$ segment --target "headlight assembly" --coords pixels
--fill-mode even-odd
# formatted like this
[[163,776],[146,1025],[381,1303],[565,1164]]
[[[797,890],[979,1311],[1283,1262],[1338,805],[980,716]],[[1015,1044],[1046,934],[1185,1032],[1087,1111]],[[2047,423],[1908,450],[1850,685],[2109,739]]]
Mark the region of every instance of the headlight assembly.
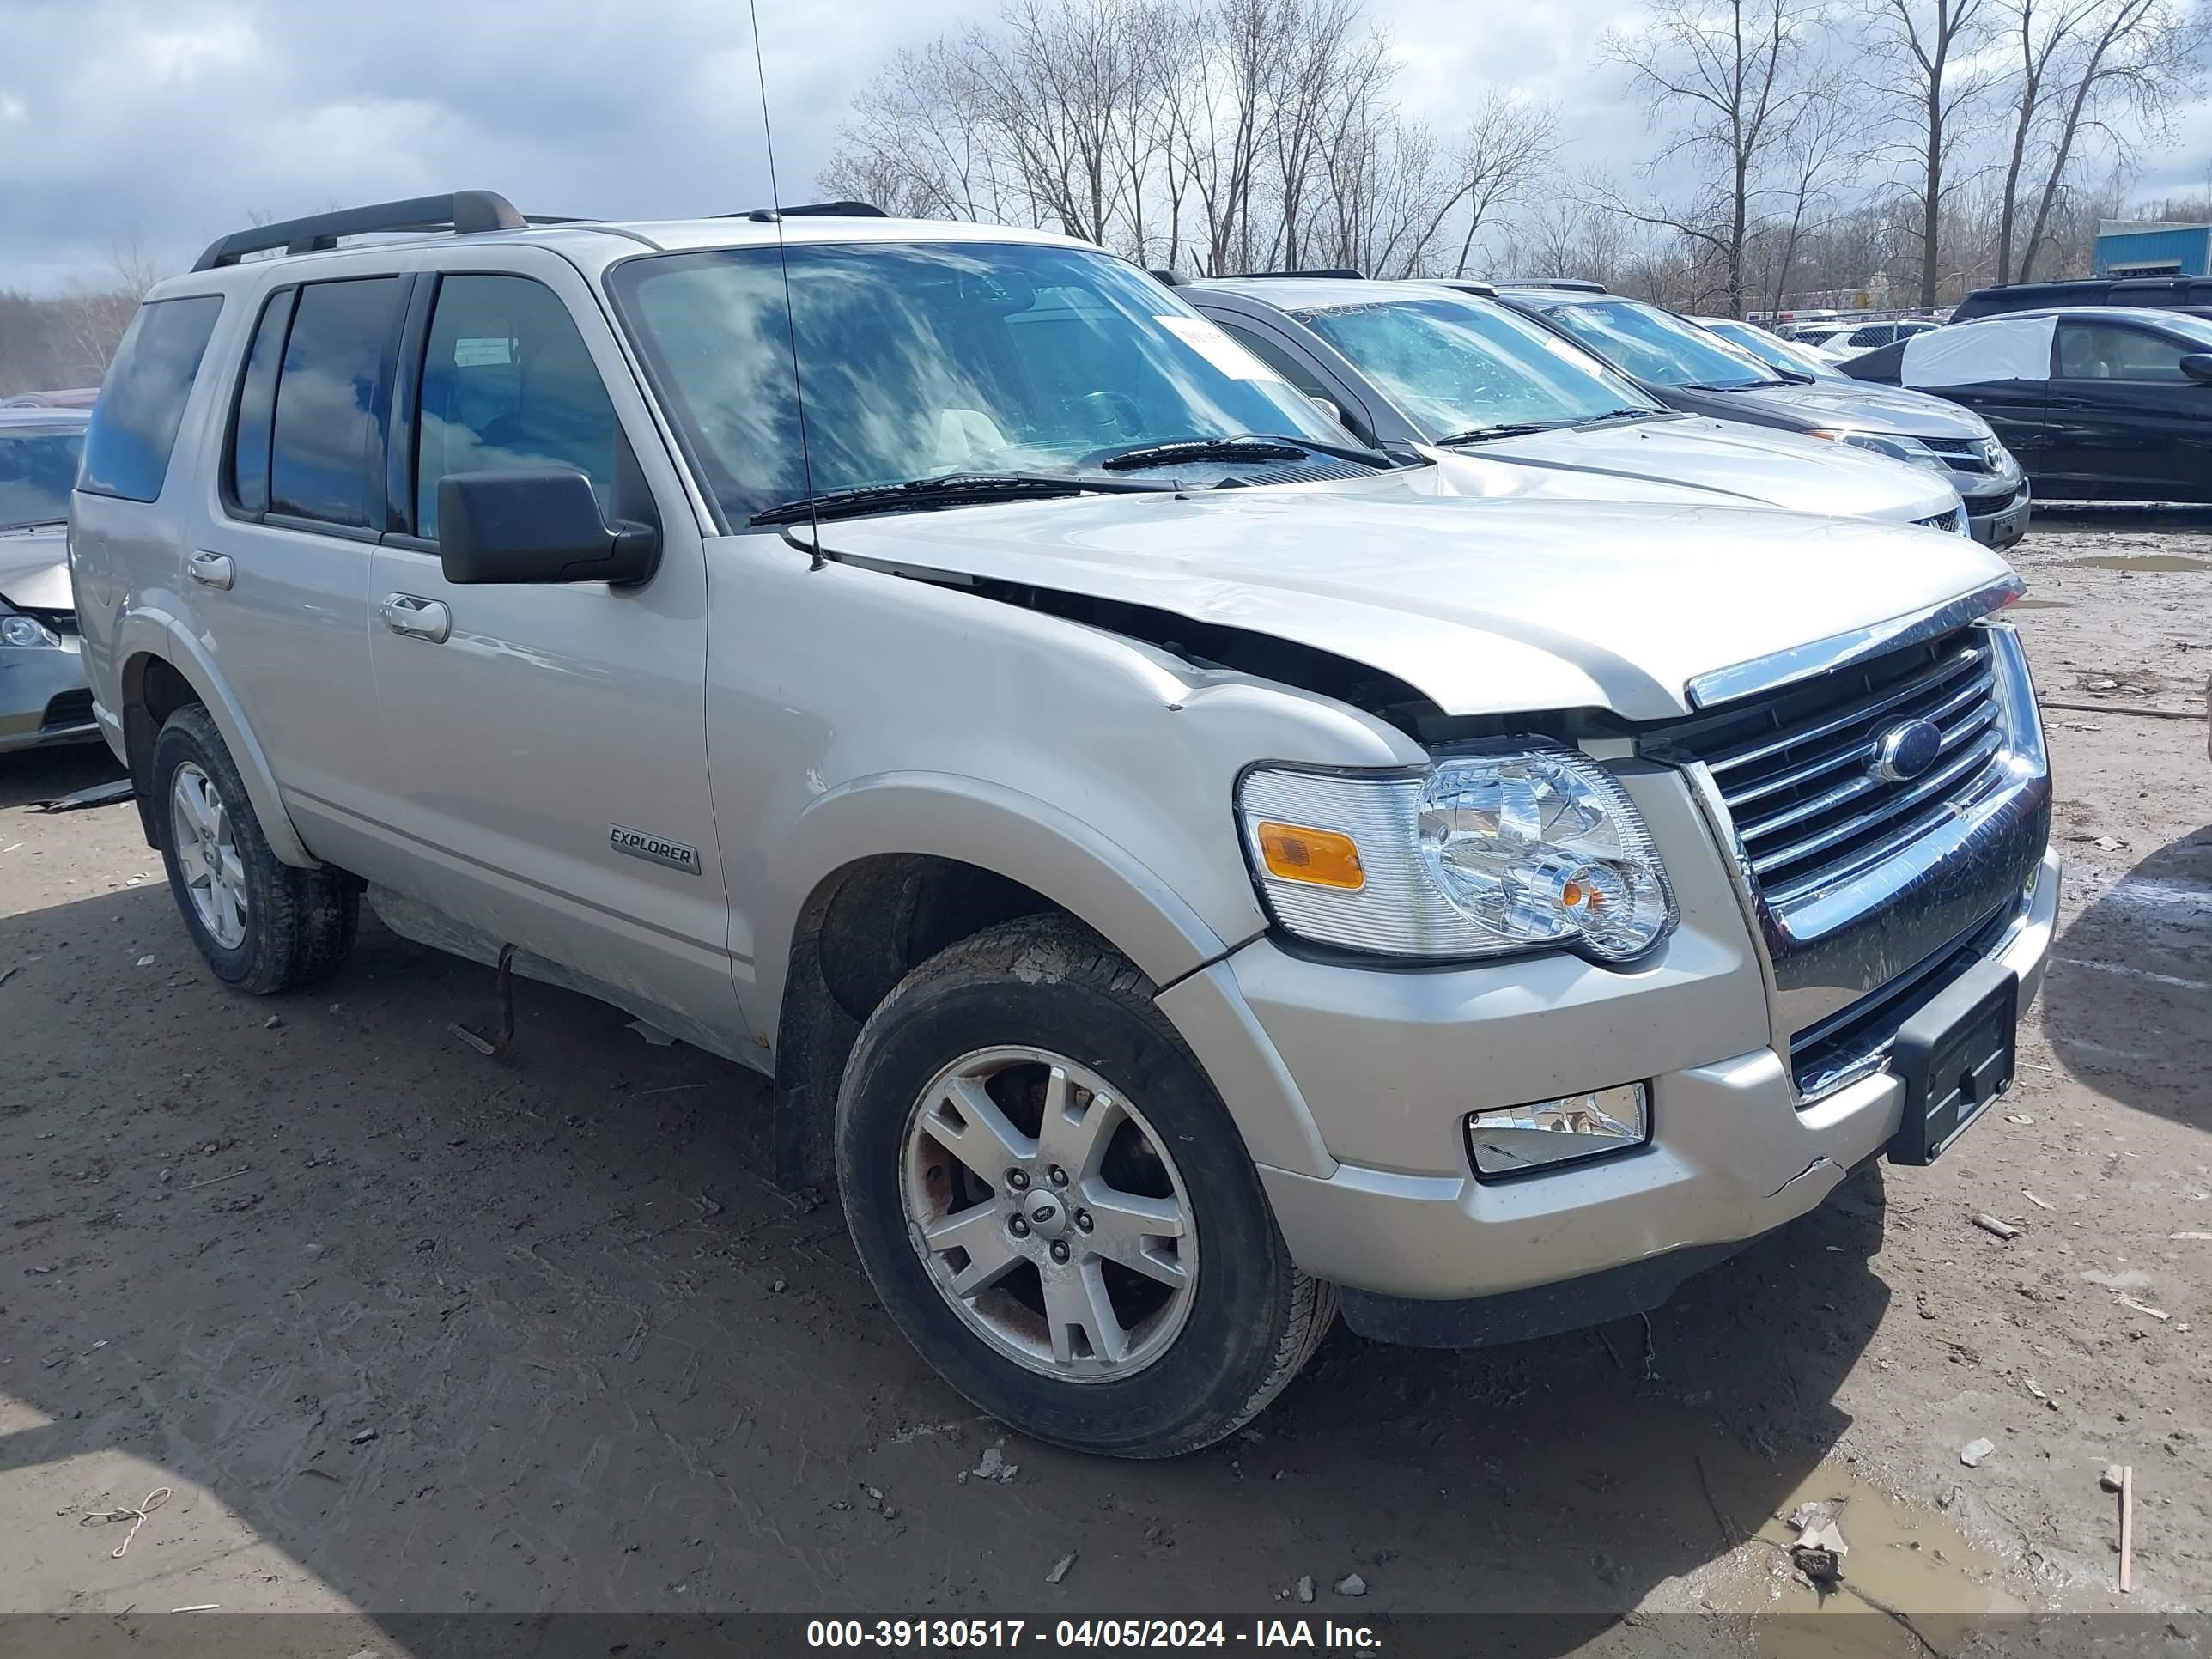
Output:
[[62,639],[36,617],[18,613],[0,606],[0,647],[60,648]]
[[1862,448],[1895,459],[1948,474],[1948,465],[1944,457],[1919,439],[1910,435],[1842,429],[1824,429],[1809,432],[1807,435],[1832,440],[1850,447]]
[[1602,963],[1626,962],[1650,951],[1675,924],[1676,907],[1654,842],[1626,792],[1608,771],[1575,750],[1550,744],[1518,743],[1444,757],[1425,771],[1382,774],[1258,768],[1245,775],[1237,801],[1255,877],[1274,920],[1287,932],[1313,942],[1382,955],[1432,960],[1475,957],[1547,947],[1569,949]]

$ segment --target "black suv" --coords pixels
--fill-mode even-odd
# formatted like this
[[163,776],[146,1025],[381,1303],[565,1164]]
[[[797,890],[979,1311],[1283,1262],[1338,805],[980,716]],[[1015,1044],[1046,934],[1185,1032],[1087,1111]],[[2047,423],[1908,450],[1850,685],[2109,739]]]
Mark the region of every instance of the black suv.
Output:
[[2083,279],[2007,284],[1977,289],[1957,307],[1950,319],[1954,324],[2021,311],[2091,307],[2138,307],[2179,310],[2200,316],[2212,317],[2212,277],[2154,276]]

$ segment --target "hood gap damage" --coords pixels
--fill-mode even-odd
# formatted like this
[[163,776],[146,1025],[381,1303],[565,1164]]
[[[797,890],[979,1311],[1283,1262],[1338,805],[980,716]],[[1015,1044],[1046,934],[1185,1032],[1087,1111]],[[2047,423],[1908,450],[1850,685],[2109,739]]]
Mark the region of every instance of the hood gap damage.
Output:
[[1624,735],[1632,728],[1601,711],[1564,711],[1527,716],[1449,716],[1432,701],[1404,680],[1353,659],[1269,634],[1196,620],[1181,614],[1133,603],[989,578],[936,573],[907,566],[892,574],[956,588],[981,599],[1039,612],[1122,637],[1166,653],[1203,672],[1235,674],[1287,686],[1346,703],[1391,726],[1427,747],[1499,736],[1538,734],[1571,743],[1586,735]]

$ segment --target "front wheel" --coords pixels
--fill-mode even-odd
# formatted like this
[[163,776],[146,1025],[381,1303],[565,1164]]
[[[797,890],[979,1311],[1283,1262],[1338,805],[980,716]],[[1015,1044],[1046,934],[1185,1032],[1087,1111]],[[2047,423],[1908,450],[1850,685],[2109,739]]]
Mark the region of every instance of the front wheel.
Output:
[[1241,1138],[1208,1080],[1153,1002],[1153,988],[1127,960],[1065,917],[1030,917],[1002,924],[953,946],[911,973],[865,1024],[847,1068],[837,1114],[837,1153],[844,1208],[861,1258],[884,1305],[923,1355],[971,1401],[1025,1433],[1078,1449],[1134,1457],[1173,1455],[1218,1441],[1261,1411],[1304,1365],[1334,1318],[1334,1292],[1291,1261]]

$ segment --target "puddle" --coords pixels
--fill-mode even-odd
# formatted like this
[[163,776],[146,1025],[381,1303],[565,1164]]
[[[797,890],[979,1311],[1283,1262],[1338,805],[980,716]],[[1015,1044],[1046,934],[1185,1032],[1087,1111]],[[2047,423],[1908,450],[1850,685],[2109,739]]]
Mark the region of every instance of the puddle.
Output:
[[2058,562],[2069,567],[2089,568],[2130,573],[2164,573],[2212,571],[2212,561],[2172,553],[2130,554],[2088,556],[2063,559]]
[[[1728,1575],[1716,1575],[1708,1605],[1720,1612],[1784,1616],[1758,1644],[1758,1651],[1796,1659],[1832,1655],[1838,1659],[1919,1659],[1925,1650],[1911,1632],[1875,1607],[1900,1610],[1939,1651],[1952,1651],[1979,1619],[2028,1609],[2003,1589],[2003,1571],[1997,1559],[1966,1540],[1943,1516],[1903,1504],[1838,1465],[1826,1463],[1808,1473],[1773,1509]],[[1806,1502],[1846,1499],[1838,1521],[1849,1547],[1840,1586],[1823,1594],[1797,1583],[1789,1571],[1788,1548],[1797,1534],[1780,1518]],[[1716,1472],[1717,1495],[1724,1509],[1737,1510],[1725,1478]]]

